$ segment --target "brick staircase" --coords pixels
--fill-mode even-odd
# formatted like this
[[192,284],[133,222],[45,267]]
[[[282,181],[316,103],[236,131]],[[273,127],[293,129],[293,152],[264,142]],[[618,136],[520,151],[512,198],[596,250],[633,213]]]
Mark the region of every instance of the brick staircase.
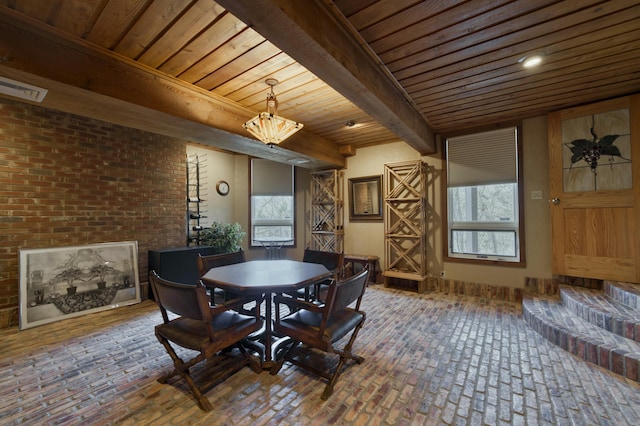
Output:
[[632,380],[640,382],[640,285],[604,281],[604,291],[572,286],[559,285],[559,295],[526,295],[523,299],[523,315],[526,322],[535,330],[552,343],[581,358]]

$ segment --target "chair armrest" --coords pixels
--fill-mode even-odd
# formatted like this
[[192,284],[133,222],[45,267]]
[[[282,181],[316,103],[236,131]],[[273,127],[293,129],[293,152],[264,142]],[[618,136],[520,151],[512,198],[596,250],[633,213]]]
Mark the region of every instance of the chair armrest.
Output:
[[230,310],[234,310],[243,306],[244,304],[255,301],[257,306],[261,304],[264,299],[264,294],[258,294],[251,296],[237,297],[233,299],[215,305],[210,307],[210,309],[213,315],[218,314],[224,311]]
[[279,295],[274,296],[274,301],[277,305],[281,303],[286,305],[292,310],[296,310],[303,309],[314,312],[323,312],[324,304],[319,305],[315,303],[305,301],[301,299]]

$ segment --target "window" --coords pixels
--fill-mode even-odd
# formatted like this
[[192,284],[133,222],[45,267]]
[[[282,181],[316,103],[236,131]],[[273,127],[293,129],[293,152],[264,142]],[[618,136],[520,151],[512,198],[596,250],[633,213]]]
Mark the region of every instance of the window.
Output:
[[251,159],[251,246],[258,246],[266,242],[278,241],[286,245],[293,245],[295,241],[294,228],[294,166],[262,159]]
[[447,183],[447,256],[450,260],[463,259],[487,260],[506,262],[522,262],[520,225],[521,227],[520,188],[518,153],[518,128],[512,127],[507,129],[449,138],[445,142]]

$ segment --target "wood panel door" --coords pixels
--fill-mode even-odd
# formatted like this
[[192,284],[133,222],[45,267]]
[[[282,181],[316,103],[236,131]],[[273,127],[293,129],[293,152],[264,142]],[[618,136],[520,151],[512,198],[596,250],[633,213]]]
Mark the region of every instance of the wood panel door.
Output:
[[552,265],[554,274],[590,278],[640,282],[640,94],[591,105],[578,107],[549,114],[550,204],[552,227]]

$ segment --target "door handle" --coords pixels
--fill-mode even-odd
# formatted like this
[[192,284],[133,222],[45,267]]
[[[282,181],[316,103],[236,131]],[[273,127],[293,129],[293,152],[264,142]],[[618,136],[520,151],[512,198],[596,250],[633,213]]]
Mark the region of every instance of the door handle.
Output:
[[559,205],[560,203],[560,199],[558,198],[554,198],[550,200],[550,204],[551,203],[555,205]]

